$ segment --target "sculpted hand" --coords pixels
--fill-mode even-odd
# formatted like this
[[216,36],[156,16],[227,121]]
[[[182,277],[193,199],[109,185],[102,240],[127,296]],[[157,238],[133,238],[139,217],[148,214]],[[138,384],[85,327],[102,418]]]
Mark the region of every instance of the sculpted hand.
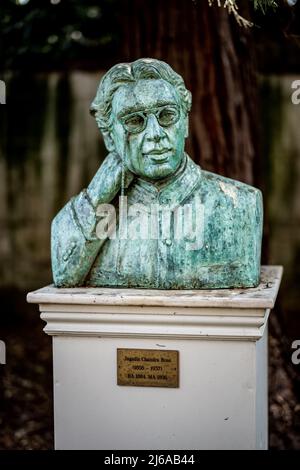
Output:
[[[107,156],[89,185],[87,189],[88,194],[95,208],[102,203],[110,203],[121,189],[122,175],[122,163],[120,157],[114,152],[110,152]],[[129,187],[135,176],[127,169],[125,169],[125,188]]]

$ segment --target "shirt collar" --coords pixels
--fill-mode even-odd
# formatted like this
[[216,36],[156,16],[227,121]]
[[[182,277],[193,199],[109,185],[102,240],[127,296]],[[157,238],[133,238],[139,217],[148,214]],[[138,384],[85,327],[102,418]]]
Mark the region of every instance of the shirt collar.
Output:
[[151,203],[158,202],[161,204],[168,205],[175,207],[183,203],[184,200],[188,198],[198,185],[201,178],[201,170],[199,166],[195,164],[187,154],[185,154],[184,161],[176,173],[160,183],[155,183],[139,178],[136,181],[130,195],[130,199],[133,198],[133,200],[140,199],[141,196],[144,202],[146,197],[150,204]]

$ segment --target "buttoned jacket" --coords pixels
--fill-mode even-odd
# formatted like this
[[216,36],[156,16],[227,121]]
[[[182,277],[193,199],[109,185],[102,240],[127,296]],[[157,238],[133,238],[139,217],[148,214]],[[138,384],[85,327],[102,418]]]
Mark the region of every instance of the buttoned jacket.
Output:
[[123,223],[121,232],[119,220],[119,197],[111,202],[116,211],[115,232],[98,238],[99,218],[86,190],[70,200],[52,221],[52,265],[54,281],[57,286],[93,286],[174,289],[190,289],[248,287],[256,286],[259,281],[262,228],[262,198],[259,189],[203,170],[187,156],[177,174],[160,184],[150,182],[140,178],[135,179],[125,192],[126,210],[126,231]]

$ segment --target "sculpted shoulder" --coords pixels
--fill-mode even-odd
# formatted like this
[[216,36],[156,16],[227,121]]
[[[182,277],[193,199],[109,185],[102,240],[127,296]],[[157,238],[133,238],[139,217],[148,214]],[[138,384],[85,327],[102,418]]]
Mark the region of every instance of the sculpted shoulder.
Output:
[[237,203],[237,201],[246,200],[253,200],[262,199],[262,195],[260,190],[252,186],[242,182],[207,171],[203,170],[201,171],[202,181],[202,188],[206,186],[210,194],[217,194],[226,196],[231,199],[233,203]]

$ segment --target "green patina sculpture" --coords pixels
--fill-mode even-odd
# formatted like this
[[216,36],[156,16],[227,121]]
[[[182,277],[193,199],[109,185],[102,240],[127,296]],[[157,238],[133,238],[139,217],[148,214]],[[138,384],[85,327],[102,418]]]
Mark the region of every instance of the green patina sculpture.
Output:
[[259,190],[245,184],[200,169],[183,150],[188,132],[188,116],[191,106],[191,94],[185,87],[183,79],[165,63],[154,59],[141,59],[131,63],[116,65],[105,74],[101,81],[91,110],[103,135],[108,154],[88,187],[69,201],[52,222],[52,266],[55,285],[59,287],[90,286],[154,288],[165,289],[188,289],[252,287],[259,283],[262,228],[262,198]]

